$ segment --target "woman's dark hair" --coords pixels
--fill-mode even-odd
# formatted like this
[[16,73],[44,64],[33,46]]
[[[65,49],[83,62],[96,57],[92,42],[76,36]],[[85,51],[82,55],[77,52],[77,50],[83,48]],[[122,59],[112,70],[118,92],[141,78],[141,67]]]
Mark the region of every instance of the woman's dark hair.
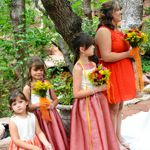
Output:
[[14,90],[10,93],[9,100],[9,105],[11,108],[12,103],[15,102],[17,97],[20,97],[21,99],[26,101],[27,103],[28,101],[24,94],[22,93],[24,92],[19,91],[21,90],[16,89]]
[[94,44],[94,41],[92,37],[85,33],[80,33],[74,38],[73,43],[73,48],[75,52],[75,56],[74,63],[75,64],[79,58],[80,52],[80,47],[85,47],[85,49],[87,49],[92,45]]
[[98,28],[104,25],[105,26],[109,28],[114,30],[115,27],[112,23],[113,15],[112,17],[113,11],[120,10],[121,8],[118,2],[116,1],[109,1],[107,2],[106,2],[101,5],[100,12],[100,16],[99,21],[100,19],[100,25],[99,23]]
[[34,56],[30,58],[27,63],[27,79],[30,83],[32,81],[31,70],[32,67],[35,67],[35,70],[42,69],[44,70],[44,76],[46,73],[46,66],[44,62],[41,58],[37,56]]

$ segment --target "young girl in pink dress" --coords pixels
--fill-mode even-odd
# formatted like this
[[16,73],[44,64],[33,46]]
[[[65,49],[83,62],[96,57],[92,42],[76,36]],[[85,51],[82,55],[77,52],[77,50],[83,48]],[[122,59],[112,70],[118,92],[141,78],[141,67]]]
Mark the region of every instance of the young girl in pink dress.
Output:
[[98,86],[93,86],[91,82],[90,82],[88,78],[88,74],[92,72],[95,68],[96,64],[88,59],[88,58],[94,54],[94,50],[93,39],[89,36],[83,33],[81,33],[75,38],[74,43],[74,48],[76,51],[76,59],[77,61],[73,69],[73,91],[75,99],[74,101],[71,118],[70,146],[70,150],[119,150],[119,149],[112,123],[109,110],[108,105],[106,98],[102,92],[106,90],[106,85]]
[[49,105],[45,104],[45,105],[47,108],[47,110],[46,110],[51,119],[52,120],[47,120],[42,118],[42,113],[40,110],[41,105],[40,102],[40,96],[36,94],[33,93],[33,86],[35,82],[42,79],[44,82],[45,70],[45,65],[43,61],[38,57],[34,57],[36,56],[32,57],[31,57],[28,63],[28,70],[27,68],[28,76],[28,80],[29,80],[28,84],[24,86],[23,92],[28,99],[30,100],[30,104],[29,106],[30,110],[34,110],[33,111],[37,117],[40,126],[42,130],[46,136],[48,140],[52,145],[54,150],[68,150],[68,141],[65,130],[63,126],[62,122],[58,113],[56,109],[55,108],[58,103],[58,100],[55,93],[52,89],[47,90],[46,96],[47,100],[51,103]]
[[[13,116],[10,118],[9,127],[11,137],[11,141],[8,149],[11,150],[27,150],[25,149],[32,150],[43,150],[40,142],[41,141],[43,144],[45,149],[48,150],[52,150],[52,146],[51,145],[47,140],[45,136],[41,130],[38,123],[37,119],[33,113],[30,113],[27,111],[28,101],[23,93],[17,90],[14,90],[11,94],[9,99],[9,103],[10,107],[13,112]],[[39,142],[39,138],[40,140]]]

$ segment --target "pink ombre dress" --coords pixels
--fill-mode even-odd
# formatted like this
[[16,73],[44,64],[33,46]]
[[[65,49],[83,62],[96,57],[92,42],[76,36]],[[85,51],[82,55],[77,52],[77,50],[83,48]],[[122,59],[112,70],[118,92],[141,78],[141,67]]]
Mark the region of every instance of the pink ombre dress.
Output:
[[[40,127],[42,131],[43,131],[46,136],[47,140],[52,144],[53,150],[68,150],[69,148],[68,141],[65,130],[62,123],[61,119],[56,109],[50,110],[49,111],[51,117],[51,121],[48,122],[42,119],[40,109],[39,111],[38,109],[34,111],[35,115],[36,115],[39,122]],[[31,103],[34,104],[38,103],[40,102],[40,98],[39,96],[34,94],[31,91]],[[49,93],[49,91],[47,91],[47,97],[49,100],[51,99]]]
[[[27,117],[25,118],[20,117],[16,115],[14,115],[9,119],[14,122],[17,128],[20,140],[21,140],[29,144],[34,145],[40,148],[42,148],[42,146],[38,138],[35,133],[35,123],[36,125],[35,115],[32,113],[28,113]],[[11,142],[10,142],[8,150],[26,150],[23,148],[21,148],[18,146],[11,140]]]
[[[71,125],[70,138],[71,136],[70,143],[70,150],[119,150],[119,148],[116,136],[114,130],[110,114],[108,105],[107,100],[103,93],[101,92],[93,95],[86,97],[88,98],[75,99],[74,101],[71,118]],[[93,69],[84,70],[83,68],[82,83],[82,89],[93,88],[93,86],[89,80],[88,78],[88,74],[94,70],[96,68],[91,68]]]

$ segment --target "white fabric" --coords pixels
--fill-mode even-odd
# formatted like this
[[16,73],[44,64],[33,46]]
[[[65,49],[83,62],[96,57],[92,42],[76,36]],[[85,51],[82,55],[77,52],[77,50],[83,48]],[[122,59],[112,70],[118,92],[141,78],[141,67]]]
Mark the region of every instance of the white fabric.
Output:
[[89,89],[92,89],[94,86],[89,79],[88,76],[95,68],[94,66],[94,68],[83,70],[82,79],[81,87],[82,89],[86,89],[87,86]]
[[150,109],[149,112],[140,112],[131,116],[128,117],[122,121],[122,125],[121,130],[122,135],[125,140],[125,142],[129,144],[131,150],[150,150]]
[[[33,93],[31,93],[31,103],[34,104],[40,103],[40,96]],[[50,100],[51,101],[52,101],[49,94],[49,91],[47,91],[46,96],[46,98]]]
[[19,136],[21,140],[25,141],[33,139],[35,136],[35,115],[32,113],[28,113],[27,117],[26,118],[22,118],[16,115],[14,115],[9,119],[14,122],[17,127]]

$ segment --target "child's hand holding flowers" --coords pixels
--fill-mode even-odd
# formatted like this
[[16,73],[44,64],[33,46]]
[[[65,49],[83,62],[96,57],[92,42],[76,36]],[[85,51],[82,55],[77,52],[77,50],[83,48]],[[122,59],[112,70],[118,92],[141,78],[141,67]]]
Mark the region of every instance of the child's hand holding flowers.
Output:
[[105,67],[101,64],[91,73],[90,73],[88,77],[89,77],[89,79],[93,85],[98,86],[100,86],[106,84],[109,79],[110,75],[110,71]]
[[89,79],[94,86],[95,86],[94,90],[94,94],[96,92],[104,91],[107,90],[108,98],[110,95],[110,90],[109,92],[110,88],[109,80],[110,74],[111,74],[109,70],[101,64],[94,70],[94,71],[90,73],[88,77],[89,77]]
[[46,94],[48,90],[49,91],[52,86],[48,81],[44,80],[43,81],[41,80],[37,80],[33,85],[33,93],[40,96],[40,109],[42,116],[43,119],[49,121],[51,120],[49,113],[47,109],[50,107],[51,103],[51,102],[50,100],[46,98]]
[[48,81],[44,80],[45,81],[38,80],[34,83],[33,88],[33,93],[39,95],[41,97],[46,97],[46,93],[48,89],[49,90],[52,86]]

